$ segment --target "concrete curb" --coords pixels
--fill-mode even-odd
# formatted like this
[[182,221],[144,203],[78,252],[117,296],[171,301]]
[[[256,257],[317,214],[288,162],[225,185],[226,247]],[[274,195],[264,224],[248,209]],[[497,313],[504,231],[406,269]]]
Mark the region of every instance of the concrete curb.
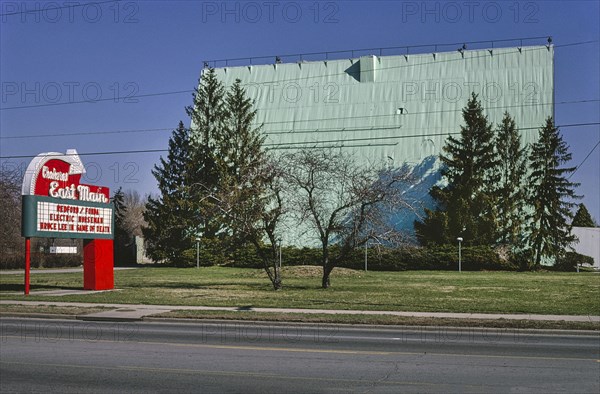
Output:
[[188,306],[174,305],[152,305],[130,304],[89,303],[73,302],[39,301],[24,301],[0,300],[0,305],[46,305],[53,306],[102,307],[109,308],[114,310],[95,313],[93,314],[103,319],[107,317],[137,319],[151,315],[165,312],[182,310],[199,311],[223,311],[277,313],[312,314],[347,315],[369,315],[426,318],[468,319],[475,320],[521,320],[544,321],[555,321],[600,323],[600,316],[556,315],[510,314],[457,313],[417,312],[387,311],[336,310],[312,309],[261,308],[229,307]]
[[293,322],[279,321],[247,320],[223,319],[181,318],[144,317],[140,319],[124,320],[98,319],[86,319],[86,315],[75,315],[32,313],[4,312],[0,314],[0,318],[26,318],[60,320],[77,320],[90,323],[131,322],[163,323],[167,324],[212,325],[240,324],[248,326],[295,327],[334,329],[342,327],[346,329],[369,329],[385,331],[396,331],[400,330],[411,331],[419,331],[435,333],[440,331],[449,332],[494,333],[502,332],[507,333],[539,335],[586,336],[600,336],[600,331],[568,329],[543,329],[500,327],[468,327],[437,325],[424,326],[416,325],[396,325],[336,323]]
[[264,325],[285,327],[294,326],[333,328],[342,327],[346,329],[350,328],[363,329],[367,327],[376,330],[412,330],[432,332],[447,331],[495,332],[502,331],[517,332],[520,334],[524,334],[571,335],[577,336],[582,335],[596,335],[600,336],[600,331],[589,330],[549,329],[514,328],[508,327],[475,327],[443,326],[395,325],[388,325],[337,323],[288,322],[280,321],[245,320],[225,319],[198,319],[176,318],[146,317],[142,319],[145,322],[170,323],[207,324],[238,324],[264,326]]

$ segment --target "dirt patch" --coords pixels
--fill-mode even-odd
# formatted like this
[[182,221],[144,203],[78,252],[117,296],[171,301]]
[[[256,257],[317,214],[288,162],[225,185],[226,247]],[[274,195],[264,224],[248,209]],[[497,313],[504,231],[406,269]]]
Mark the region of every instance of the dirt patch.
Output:
[[[286,277],[305,278],[317,278],[322,276],[323,271],[322,267],[318,266],[292,266],[288,267],[282,267],[282,275],[285,280]],[[363,272],[345,268],[340,267],[333,270],[331,274],[332,277],[356,277],[360,276]]]

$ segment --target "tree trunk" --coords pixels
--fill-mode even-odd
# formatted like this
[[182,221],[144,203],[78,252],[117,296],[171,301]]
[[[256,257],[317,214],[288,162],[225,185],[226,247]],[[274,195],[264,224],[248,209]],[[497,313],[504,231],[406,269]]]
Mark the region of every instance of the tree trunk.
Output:
[[272,284],[274,290],[279,290],[283,287],[280,269],[278,268],[277,253],[275,247],[272,247],[270,255],[264,253],[260,245],[256,239],[253,239],[252,242],[257,252],[263,263],[263,268],[268,277]]
[[329,266],[329,251],[327,247],[327,242],[324,241],[322,245],[322,263],[323,271],[322,284],[322,288],[326,289],[330,287],[330,281],[329,276],[331,272],[331,268]]
[[330,287],[330,281],[329,274],[324,273],[322,279],[322,288],[326,289]]
[[534,270],[539,270],[541,265],[541,260],[543,249],[543,245],[541,245],[541,242],[538,242],[538,246],[537,244],[535,250],[536,255],[534,265]]
[[282,282],[280,269],[277,267],[275,267],[275,274],[273,279],[272,282],[274,289],[275,290],[281,290],[282,288]]
[[270,268],[265,264],[264,268],[271,282],[274,289],[274,290],[278,290],[282,289],[283,285],[280,271],[276,264],[273,266],[273,270],[271,272],[271,268]]
[[275,280],[273,283],[273,289],[277,291],[282,289],[282,284],[281,280]]
[[324,289],[326,289],[330,287],[331,286],[330,279],[330,274],[333,268],[327,265],[323,267],[322,287]]

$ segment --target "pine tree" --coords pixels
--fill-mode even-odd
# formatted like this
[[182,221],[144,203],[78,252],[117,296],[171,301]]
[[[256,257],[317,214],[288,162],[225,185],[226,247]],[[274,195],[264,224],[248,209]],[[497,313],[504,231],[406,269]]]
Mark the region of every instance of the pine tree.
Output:
[[[255,247],[263,261],[265,269],[275,289],[281,288],[281,279],[276,264],[276,229],[282,210],[276,183],[276,173],[269,162],[262,147],[265,137],[255,125],[256,112],[253,108],[253,101],[246,96],[246,92],[239,79],[226,91],[218,80],[214,70],[210,69],[203,74],[199,88],[196,93],[194,105],[187,108],[194,127],[191,162],[198,163],[198,167],[190,170],[190,194],[203,220],[197,232],[202,234],[203,244],[210,243],[214,255],[218,253],[225,258],[250,243]],[[270,250],[265,251],[263,239],[266,235],[271,245]]]
[[[262,206],[263,192],[266,186],[263,176],[269,172],[263,171],[266,164],[266,157],[262,147],[264,137],[260,132],[260,127],[254,127],[256,112],[253,108],[253,101],[247,97],[240,80],[236,80],[234,84],[226,91],[213,69],[209,69],[202,76],[200,85],[195,94],[194,105],[187,108],[187,112],[191,118],[193,126],[191,162],[196,163],[189,171],[190,177],[190,195],[194,203],[194,208],[202,219],[198,223],[196,232],[202,235],[203,244],[211,249],[214,255],[226,258],[248,242],[257,243],[264,235],[251,232],[258,229],[250,218],[259,219]],[[239,201],[235,206],[229,206],[230,201]],[[228,205],[229,209],[224,209],[224,205]]]
[[[256,110],[253,109],[253,101],[246,97],[246,92],[238,78],[227,92],[225,100],[225,108],[228,115],[225,126],[225,136],[222,140],[220,163],[222,169],[219,199],[226,203],[227,211],[224,218],[231,235],[228,239],[232,251],[248,244],[253,245],[275,290],[283,287],[277,257],[277,245],[278,225],[283,211],[279,181],[279,172],[273,162],[267,158],[263,145],[265,136],[260,133],[261,126],[255,126]],[[266,239],[269,245],[262,243]]]
[[571,226],[576,227],[596,227],[598,226],[587,209],[587,207],[583,203],[580,204],[576,213],[573,219]]
[[260,133],[260,128],[253,125],[257,110],[253,110],[253,101],[246,97],[246,90],[241,86],[241,82],[238,78],[227,93],[225,101],[225,108],[228,114],[225,127],[226,133],[224,137],[221,150],[225,155],[221,157],[228,176],[232,176],[238,181],[244,178],[253,167],[257,163],[264,161],[265,155],[262,149],[262,145],[266,137]]
[[[271,242],[271,250],[275,251],[275,229],[282,211],[276,179],[277,175],[268,161],[262,147],[264,137],[254,123],[257,113],[238,79],[227,92],[212,68],[202,74],[199,86],[195,92],[193,105],[185,108],[192,121],[192,130],[186,130],[181,123],[169,142],[169,157],[154,168],[153,173],[159,183],[160,197],[149,199],[145,216],[148,225],[143,234],[149,242],[148,252],[152,258],[180,262],[188,261],[196,254],[190,253],[193,240],[200,236],[203,250],[213,259],[224,258],[251,242],[259,251],[263,249],[263,236],[267,236]],[[272,275],[267,263],[274,261],[273,255],[264,259],[266,269],[275,287],[279,288],[282,284],[278,273]],[[265,206],[275,201],[270,210]]]
[[144,217],[148,225],[142,230],[147,243],[147,254],[156,261],[170,261],[182,265],[185,261],[185,251],[192,248],[194,234],[191,233],[190,228],[199,218],[195,215],[191,202],[189,191],[190,180],[189,175],[190,159],[190,133],[180,120],[178,127],[174,130],[169,142],[168,154],[166,160],[161,157],[159,164],[155,166],[152,172],[157,181],[160,194],[157,198],[149,197]]
[[131,242],[131,237],[126,228],[125,223],[125,217],[127,210],[124,200],[125,196],[121,187],[114,194],[112,198],[112,202],[114,206],[114,243],[113,245],[115,262],[118,264],[128,263],[124,261],[127,257],[127,247]]
[[527,239],[530,250],[530,255],[533,260],[534,268],[540,268],[542,260],[550,258],[556,260],[563,256],[567,248],[574,240],[568,223],[573,217],[572,209],[576,204],[570,201],[577,198],[573,189],[579,185],[569,181],[567,175],[575,170],[574,166],[565,168],[561,166],[571,160],[571,155],[568,151],[568,146],[563,140],[551,117],[549,117],[539,133],[539,140],[531,146],[530,163],[532,172],[529,178],[530,190],[528,201],[533,211],[529,218],[530,231]]
[[222,179],[224,157],[228,153],[223,151],[224,141],[227,135],[225,131],[227,114],[224,101],[225,89],[217,77],[215,70],[211,68],[202,74],[199,86],[195,91],[193,105],[185,108],[192,121],[191,147],[188,159],[190,164],[187,169],[190,179],[189,186],[189,197],[193,200],[195,213],[199,220],[196,224],[196,234],[201,235],[205,243],[211,243],[226,230],[222,221],[217,218],[217,211],[214,199],[206,197],[217,193]]
[[[446,210],[446,204],[437,199],[437,209],[433,210],[426,208],[424,211],[425,215],[422,222],[418,220],[414,220],[414,226],[417,239],[421,245],[425,246],[442,245],[451,243],[453,241],[449,238],[448,223],[448,216]],[[436,187],[430,191],[431,195],[439,194],[439,187]]]
[[[266,162],[266,157],[262,147],[265,137],[260,132],[260,128],[253,125],[257,110],[253,110],[253,101],[247,97],[239,79],[238,78],[228,91],[225,98],[225,109],[228,115],[225,121],[224,133],[219,150],[221,154],[219,158],[219,167],[223,170],[220,175],[221,184],[233,191],[235,189],[239,199],[245,208],[251,208],[260,209],[260,200],[265,188],[263,173],[257,170],[264,166]],[[243,241],[245,236],[238,232],[234,238],[234,242]],[[235,229],[235,220],[229,217],[230,228]]]
[[526,196],[527,149],[522,147],[520,134],[514,121],[506,111],[502,122],[498,125],[495,140],[496,151],[499,159],[496,169],[497,173],[497,182],[495,186],[496,205],[497,213],[498,237],[497,241],[501,244],[519,247],[521,243],[524,223],[524,211]]
[[498,159],[495,154],[493,143],[494,134],[491,126],[475,93],[462,111],[465,126],[461,126],[461,134],[459,139],[450,136],[443,149],[445,153],[439,156],[444,165],[442,176],[447,182],[447,187],[433,187],[430,193],[438,205],[437,211],[428,211],[423,223],[415,222],[416,236],[422,244],[442,242],[453,242],[458,236],[463,237],[467,245],[491,244],[495,241],[496,227],[493,192],[490,186],[496,184],[498,177],[493,170],[498,165]]

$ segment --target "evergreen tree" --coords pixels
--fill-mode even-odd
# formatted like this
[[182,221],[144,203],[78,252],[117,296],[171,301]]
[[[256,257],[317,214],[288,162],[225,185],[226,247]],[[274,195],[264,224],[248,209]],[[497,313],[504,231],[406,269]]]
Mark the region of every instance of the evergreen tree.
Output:
[[441,245],[448,244],[452,242],[449,235],[448,226],[448,216],[446,210],[446,206],[445,202],[441,201],[440,188],[435,185],[430,192],[436,201],[437,203],[437,209],[433,210],[426,208],[424,210],[425,215],[422,222],[418,220],[414,221],[415,232],[417,239],[421,245],[426,246]]
[[120,264],[127,263],[126,259],[129,257],[127,251],[128,247],[131,243],[131,238],[125,226],[125,217],[127,210],[124,200],[125,195],[121,188],[119,188],[112,197],[112,202],[114,206],[114,242],[113,246],[115,263]]
[[533,209],[529,219],[530,232],[527,238],[530,249],[530,254],[535,268],[539,268],[543,259],[552,258],[556,260],[563,256],[570,244],[574,241],[574,237],[571,233],[568,223],[573,216],[572,209],[576,204],[570,201],[577,198],[573,189],[579,185],[569,181],[567,175],[575,170],[574,166],[566,168],[560,166],[571,160],[571,155],[568,151],[568,146],[563,140],[558,129],[554,125],[553,118],[549,117],[539,133],[539,140],[531,146],[530,163],[532,172],[529,178],[530,187],[529,204]]
[[185,108],[192,121],[191,148],[188,159],[191,164],[187,169],[190,180],[187,185],[189,196],[194,202],[195,214],[199,219],[195,226],[196,234],[201,235],[205,243],[211,243],[225,231],[223,221],[217,218],[215,200],[207,197],[217,193],[222,179],[224,158],[228,155],[223,149],[226,143],[226,120],[228,115],[224,100],[225,90],[222,84],[218,79],[214,69],[210,68],[202,74],[199,86],[195,91],[193,105]]
[[[144,217],[149,224],[143,233],[149,243],[148,252],[153,259],[181,262],[189,261],[196,256],[192,248],[195,237],[200,237],[203,250],[213,259],[227,258],[237,249],[251,243],[259,249],[263,247],[262,240],[266,233],[270,240],[275,239],[275,227],[280,214],[275,215],[281,208],[266,210],[265,205],[277,197],[278,193],[266,192],[275,185],[274,174],[262,148],[264,137],[253,124],[257,113],[238,79],[227,92],[217,77],[214,69],[208,69],[203,74],[194,95],[194,104],[185,109],[192,121],[192,130],[186,130],[181,122],[169,142],[169,152],[167,160],[162,159],[153,172],[159,184],[160,197],[149,199]],[[277,274],[276,288],[282,284]]]
[[[238,78],[228,91],[225,98],[225,109],[228,115],[225,121],[224,135],[221,141],[219,167],[223,170],[220,175],[221,184],[238,194],[238,199],[245,208],[253,207],[260,209],[260,201],[265,189],[265,180],[263,176],[265,173],[259,170],[266,164],[266,157],[262,147],[265,137],[260,132],[260,127],[255,127],[253,123],[256,116],[256,110],[253,110],[253,101],[246,97],[246,93]],[[236,242],[243,241],[246,236],[238,231],[232,241]],[[235,231],[235,218],[228,219],[230,231]]]
[[433,187],[430,193],[438,205],[437,211],[426,211],[426,217],[422,223],[416,222],[415,227],[417,237],[422,244],[454,242],[457,237],[463,237],[467,245],[491,244],[495,242],[496,232],[495,203],[491,186],[497,183],[499,175],[492,170],[498,165],[498,159],[494,151],[494,133],[475,92],[462,112],[465,125],[461,127],[461,134],[459,139],[450,136],[442,151],[446,153],[439,156],[443,164],[442,176],[447,182],[447,187]]
[[250,170],[254,167],[256,163],[264,161],[265,157],[262,147],[265,137],[260,132],[260,127],[254,127],[253,123],[256,116],[256,110],[253,110],[253,101],[246,97],[246,90],[241,86],[241,82],[238,78],[227,93],[225,101],[225,106],[228,116],[226,120],[225,135],[223,141],[222,151],[227,154],[222,156],[223,164],[228,175],[233,177],[238,181],[244,178]]
[[181,121],[171,136],[166,160],[161,157],[159,164],[155,166],[152,172],[158,183],[160,197],[149,197],[144,216],[148,226],[142,230],[147,243],[147,254],[156,261],[171,261],[179,264],[185,261],[185,251],[193,247],[193,235],[189,228],[199,219],[195,213],[191,203],[189,191],[190,179],[189,175],[190,159],[190,134]]
[[255,127],[256,110],[253,110],[253,101],[247,97],[239,78],[226,93],[225,106],[228,115],[225,126],[225,137],[222,141],[220,163],[222,169],[219,200],[228,232],[226,245],[232,253],[249,244],[253,246],[261,260],[263,267],[275,290],[282,288],[282,283],[277,256],[277,242],[280,220],[283,214],[281,182],[280,172],[275,162],[268,159],[262,146],[265,136],[260,133],[260,127]]
[[571,226],[576,227],[597,227],[597,224],[592,217],[584,204],[580,204],[576,213],[573,219]]
[[[200,228],[204,244],[211,242],[214,254],[233,254],[248,244],[253,244],[263,262],[263,266],[275,289],[279,289],[282,285],[276,257],[276,230],[282,210],[277,171],[267,159],[262,147],[265,138],[254,124],[256,116],[252,100],[246,97],[246,92],[238,78],[226,93],[212,68],[203,75],[200,88],[197,92],[194,106],[187,109],[194,125],[194,140],[192,144],[192,161],[202,164],[190,172],[193,199],[200,203],[197,207],[204,220]],[[266,236],[270,242],[270,248],[264,248],[263,241]]]
[[524,224],[524,212],[526,193],[527,149],[522,147],[520,134],[511,116],[506,111],[503,120],[497,127],[495,142],[496,150],[499,161],[496,168],[497,172],[495,190],[498,232],[498,237],[497,241],[501,244],[510,245],[514,247],[519,247],[521,242]]

